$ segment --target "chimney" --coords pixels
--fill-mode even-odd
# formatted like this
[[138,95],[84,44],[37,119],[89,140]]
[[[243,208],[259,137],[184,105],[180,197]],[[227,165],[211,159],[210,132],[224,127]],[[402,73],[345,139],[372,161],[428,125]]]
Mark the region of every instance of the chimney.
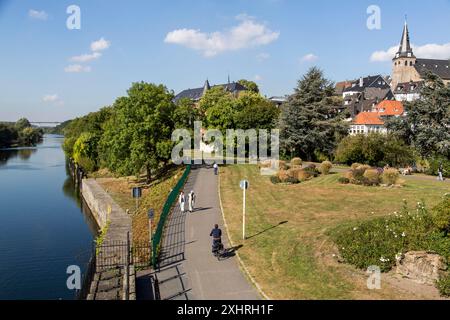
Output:
[[359,81],[359,86],[362,87],[363,87],[364,83],[363,77],[361,77]]

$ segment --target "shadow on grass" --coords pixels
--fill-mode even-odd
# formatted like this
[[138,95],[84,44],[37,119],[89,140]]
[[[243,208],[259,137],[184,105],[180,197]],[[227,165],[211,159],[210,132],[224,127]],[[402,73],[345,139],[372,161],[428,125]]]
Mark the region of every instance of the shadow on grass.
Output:
[[280,226],[288,223],[288,221],[283,221],[281,222],[277,225],[272,226],[262,231],[261,231],[254,235],[247,237],[245,238],[248,240],[258,236],[266,232],[276,228]]

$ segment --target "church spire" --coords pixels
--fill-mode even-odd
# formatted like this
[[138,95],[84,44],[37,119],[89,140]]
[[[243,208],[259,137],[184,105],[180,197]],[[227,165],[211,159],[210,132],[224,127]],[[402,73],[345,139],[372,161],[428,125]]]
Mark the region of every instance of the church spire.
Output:
[[408,26],[407,21],[405,16],[405,23],[404,25],[402,37],[400,45],[399,50],[397,53],[396,57],[413,57],[413,51],[410,44],[410,40]]
[[209,82],[208,78],[205,82],[203,90],[203,94],[206,94],[207,91],[211,89],[211,87],[209,83]]

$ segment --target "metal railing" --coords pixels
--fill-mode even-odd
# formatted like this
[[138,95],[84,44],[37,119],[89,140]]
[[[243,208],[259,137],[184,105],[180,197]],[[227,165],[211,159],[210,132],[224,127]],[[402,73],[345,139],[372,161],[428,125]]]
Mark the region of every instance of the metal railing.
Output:
[[164,205],[157,227],[156,231],[153,237],[152,260],[152,264],[155,269],[159,256],[162,238],[164,230],[165,225],[169,216],[172,206],[176,203],[178,196],[180,192],[184,186],[187,179],[190,173],[191,169],[191,165],[188,165],[185,170],[182,176],[178,182],[169,195]]

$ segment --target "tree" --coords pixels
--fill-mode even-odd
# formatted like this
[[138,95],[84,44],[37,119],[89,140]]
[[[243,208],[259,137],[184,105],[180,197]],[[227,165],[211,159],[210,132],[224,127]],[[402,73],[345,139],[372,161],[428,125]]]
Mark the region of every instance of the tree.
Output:
[[16,129],[6,124],[4,124],[0,123],[0,148],[9,147],[18,139],[18,133]]
[[79,138],[75,142],[73,148],[73,159],[84,169],[89,172],[95,171],[97,168],[98,151],[97,147],[99,139],[99,137],[92,133],[86,132],[81,134]]
[[225,91],[222,87],[214,87],[206,92],[206,94],[202,98],[199,103],[199,108],[201,113],[205,120],[204,126],[221,130],[223,130],[234,127],[235,99],[230,93]]
[[234,121],[236,128],[245,130],[252,129],[265,129],[269,130],[274,128],[279,115],[279,111],[277,107],[259,94],[252,92],[243,92],[236,101],[237,109],[235,114]]
[[359,163],[382,167],[386,165],[397,167],[411,165],[414,161],[414,153],[412,149],[401,140],[391,135],[387,135],[379,133],[371,133],[367,135],[361,134],[344,138],[339,144],[336,151],[336,155],[335,159],[339,162],[348,164]]
[[406,104],[406,116],[402,118],[392,120],[388,122],[387,127],[395,134],[414,146],[423,158],[433,156],[439,156],[450,157],[450,86],[446,86],[439,77],[429,72],[426,78],[426,84],[421,93],[421,99]]
[[172,146],[171,135],[174,128],[173,115],[174,110],[173,95],[165,86],[141,82],[134,83],[127,92],[128,96],[117,99],[113,106],[113,115],[106,125],[104,133],[100,142],[100,148],[102,156],[102,162],[111,170],[120,174],[128,175],[133,174],[138,175],[145,169],[147,177],[147,182],[151,183],[152,172],[167,163],[170,158]]
[[174,111],[173,118],[175,125],[176,129],[187,129],[191,131],[193,130],[193,126],[195,121],[202,121],[202,115],[199,109],[195,105],[193,101],[187,98],[179,100]]
[[43,134],[43,129],[39,128],[26,127],[20,131],[19,134],[19,140],[21,145],[30,146],[36,145],[36,144],[42,140]]
[[24,118],[22,118],[18,120],[15,125],[16,128],[19,132],[25,129],[26,128],[30,128],[31,126],[31,124],[28,119]]
[[323,77],[323,72],[319,69],[313,66],[302,79],[298,81],[298,85],[293,95],[289,97],[286,103],[282,105],[279,122],[280,134],[280,146],[284,153],[291,153],[291,156],[298,156],[303,157],[312,161],[317,153],[332,154],[338,141],[347,134],[348,130],[347,125],[342,121],[341,117],[336,111],[333,98],[334,90],[333,83]]
[[250,92],[259,93],[259,89],[258,85],[254,82],[249,80],[242,79],[238,81],[238,83],[247,88]]

